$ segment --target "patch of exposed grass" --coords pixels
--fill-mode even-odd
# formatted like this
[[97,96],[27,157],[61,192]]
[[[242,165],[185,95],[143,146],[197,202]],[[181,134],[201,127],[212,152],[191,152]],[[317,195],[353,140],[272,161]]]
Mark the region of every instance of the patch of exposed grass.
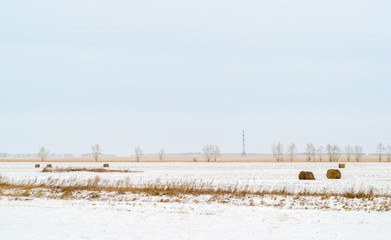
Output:
[[5,177],[0,177],[0,193],[5,189],[17,189],[24,190],[24,195],[33,189],[45,189],[54,190],[62,192],[85,191],[95,191],[116,192],[116,194],[123,194],[128,193],[141,194],[153,196],[170,196],[193,195],[193,196],[208,195],[213,197],[236,198],[243,198],[247,196],[263,196],[267,195],[276,196],[289,196],[299,200],[302,197],[317,197],[324,199],[341,197],[349,199],[371,199],[376,197],[391,198],[391,195],[375,194],[372,188],[367,191],[356,191],[352,189],[346,192],[341,193],[329,192],[325,190],[318,192],[303,191],[295,193],[283,188],[275,190],[255,190],[247,186],[241,187],[237,185],[227,186],[215,186],[210,182],[188,181],[176,181],[168,182],[152,181],[141,185],[132,183],[128,177],[124,179],[115,181],[111,181],[107,179],[102,179],[98,176],[92,178],[86,179],[73,178],[65,179],[54,178],[50,177],[45,180],[32,179],[16,180],[11,180]]
[[103,179],[98,176],[87,179],[75,178],[62,179],[50,177],[44,180],[32,179],[15,180],[0,176],[0,197],[5,197],[11,200],[30,200],[34,198],[69,199],[83,199],[97,201],[113,200],[118,201],[149,201],[153,200],[162,204],[180,202],[234,204],[249,206],[267,206],[281,208],[309,209],[358,211],[391,211],[391,194],[374,194],[373,188],[366,191],[350,189],[342,193],[329,192],[326,188],[319,192],[312,192],[308,191],[294,192],[284,187],[276,190],[255,190],[247,186],[241,187],[237,185],[225,186],[227,185],[216,186],[211,182],[189,181],[175,181],[169,182],[153,181],[142,184],[132,183],[129,177],[114,181]]
[[141,172],[139,171],[133,171],[125,169],[119,170],[121,169],[116,169],[98,168],[84,168],[86,167],[80,168],[71,167],[63,168],[50,168],[46,167],[41,171],[44,172],[94,172],[99,173],[118,172],[130,173],[133,172]]

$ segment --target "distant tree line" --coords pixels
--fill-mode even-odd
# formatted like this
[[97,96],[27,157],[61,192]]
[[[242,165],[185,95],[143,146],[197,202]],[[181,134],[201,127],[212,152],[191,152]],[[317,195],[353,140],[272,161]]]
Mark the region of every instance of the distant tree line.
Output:
[[[31,154],[18,154],[4,153],[0,153],[0,158],[28,158],[39,157],[39,153]],[[48,152],[47,157],[75,157],[75,155],[70,153],[61,154],[55,153],[49,153]]]
[[[363,152],[363,147],[359,145],[351,146],[350,144],[343,149],[337,145],[328,144],[324,147],[325,146],[320,146],[316,147],[311,143],[307,143],[305,146],[305,154],[307,161],[322,161],[322,158],[326,157],[330,162],[337,162],[341,156],[345,156],[348,162],[353,161],[358,162],[365,155]],[[278,162],[283,160],[285,155],[290,161],[294,161],[297,156],[297,150],[296,146],[293,142],[288,146],[286,151],[285,151],[284,145],[279,142],[272,146],[272,154],[274,159]],[[377,146],[376,150],[379,162],[383,161],[385,157],[389,163],[391,160],[391,145],[386,146],[380,142]]]
[[[278,162],[283,161],[287,159],[292,162],[299,156],[304,155],[308,162],[323,161],[323,158],[327,158],[331,162],[337,162],[343,155],[348,162],[353,161],[358,162],[365,155],[363,152],[363,147],[359,145],[353,146],[349,145],[342,148],[338,145],[328,144],[325,146],[316,146],[311,143],[305,144],[304,154],[299,154],[295,143],[291,143],[285,150],[285,146],[279,142],[275,144],[274,143],[271,150],[273,158]],[[200,153],[195,153],[187,154],[188,156],[203,156],[207,162],[213,161],[216,162],[218,158],[223,155],[228,156],[239,156],[239,154],[222,154],[218,145],[208,144],[210,145],[205,145]],[[37,157],[44,161],[49,157],[74,157],[74,154],[50,154],[48,150],[44,147],[41,147],[37,154],[16,154],[0,153],[0,158],[20,158]],[[391,160],[391,145],[386,145],[379,143],[376,149],[376,154],[380,163],[385,158],[389,163]],[[99,144],[94,144],[91,149],[91,153],[81,154],[81,157],[89,157],[94,158],[95,161],[98,161],[99,157],[116,157],[112,154],[103,154],[103,150]],[[138,146],[134,150],[134,155],[138,163],[143,155],[142,149]],[[165,159],[165,150],[161,149],[153,156],[157,155],[161,162]],[[268,154],[253,154],[257,156],[264,156]],[[185,154],[169,154],[172,155],[184,156]],[[193,162],[198,160],[194,157]]]

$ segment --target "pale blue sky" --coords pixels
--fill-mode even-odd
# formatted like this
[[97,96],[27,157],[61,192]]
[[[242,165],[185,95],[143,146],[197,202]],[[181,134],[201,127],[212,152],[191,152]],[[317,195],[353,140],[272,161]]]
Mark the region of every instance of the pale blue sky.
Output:
[[269,152],[273,143],[280,141],[285,144],[296,143],[301,151],[307,141],[316,145],[331,143],[340,145],[355,144],[363,145],[366,152],[374,152],[377,142],[391,144],[390,90],[391,86],[391,1],[313,1],[248,1],[152,1],[12,1],[2,0],[0,6],[0,152],[19,153],[34,153],[43,144],[56,153],[72,152],[76,154],[89,152],[92,144],[100,143],[105,152],[124,156],[132,154],[138,144],[146,153],[153,153],[164,147],[167,152],[197,152],[206,144],[219,144],[223,152],[241,152],[241,129],[247,130],[247,152]]

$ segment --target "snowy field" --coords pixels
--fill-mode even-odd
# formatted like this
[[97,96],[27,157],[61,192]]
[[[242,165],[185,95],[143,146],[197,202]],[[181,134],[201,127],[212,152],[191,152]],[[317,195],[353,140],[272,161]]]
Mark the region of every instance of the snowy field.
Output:
[[267,207],[256,207],[234,206],[217,204],[207,205],[202,204],[194,205],[163,203],[128,205],[121,203],[112,203],[73,201],[45,200],[36,200],[32,201],[0,201],[0,225],[1,239],[163,239],[247,239],[357,239],[378,239],[390,239],[391,231],[390,227],[391,217],[389,213],[342,212],[330,211],[296,210],[284,210]]
[[[171,163],[167,162],[157,163],[144,163],[138,162],[120,163],[118,162],[110,163],[110,169],[127,169],[141,172],[133,173],[102,173],[80,172],[58,173],[42,173],[42,167],[49,163],[38,162],[41,166],[41,168],[34,168],[35,163],[31,162],[16,163],[14,162],[4,162],[0,164],[0,175],[16,180],[21,179],[29,179],[36,178],[40,180],[44,180],[50,177],[69,179],[75,177],[83,179],[87,179],[96,176],[111,180],[123,179],[127,177],[135,184],[139,184],[158,181],[164,182],[171,181],[189,181],[196,180],[206,182],[210,182],[216,185],[232,185],[247,186],[269,190],[285,188],[290,191],[299,191],[303,190],[314,191],[322,191],[326,189],[335,192],[344,192],[352,189],[360,190],[373,189],[375,193],[382,194],[391,193],[391,163],[346,163],[346,169],[339,169],[343,177],[339,180],[326,179],[326,173],[328,169],[334,169],[338,168],[338,163],[225,163]],[[51,164],[55,167],[102,167],[103,163],[86,163],[78,162],[68,163],[60,163],[56,162]],[[299,171],[313,171],[316,181],[302,181],[298,180]]]
[[[0,197],[0,239],[353,239],[390,239],[391,233],[391,212],[366,211],[362,210],[346,211],[341,207],[318,209],[305,206],[292,208],[288,206],[235,203],[230,202],[226,204],[218,202],[202,201],[202,197],[183,201],[160,202],[158,197],[130,195],[123,196],[121,202],[117,198],[89,199],[61,199],[39,198],[14,199],[7,197]],[[347,163],[340,180],[331,180],[326,178],[326,171],[331,168],[337,168],[338,163],[135,163],[110,163],[110,169],[128,169],[140,172],[128,173],[99,173],[83,172],[61,173],[43,173],[30,162],[19,163],[3,162],[0,166],[0,175],[16,181],[36,178],[44,181],[49,178],[71,179],[70,178],[86,179],[97,176],[114,181],[129,178],[131,182],[142,185],[148,182],[193,181],[210,182],[217,186],[227,186],[231,185],[248,186],[255,189],[285,189],[296,192],[306,190],[315,192],[327,190],[341,193],[352,189],[361,190],[371,189],[380,194],[391,194],[391,163]],[[50,163],[55,167],[101,167],[103,163]],[[296,178],[301,170],[313,171],[316,181],[300,181]],[[274,197],[255,199],[255,201],[293,201]],[[332,204],[330,200],[316,199],[312,202],[323,201]],[[377,205],[380,201],[370,203]],[[38,163],[44,166],[48,163]]]

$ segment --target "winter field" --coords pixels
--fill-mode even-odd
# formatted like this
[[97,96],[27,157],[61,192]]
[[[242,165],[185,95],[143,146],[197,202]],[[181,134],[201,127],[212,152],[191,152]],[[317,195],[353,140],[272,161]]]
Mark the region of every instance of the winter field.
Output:
[[[338,169],[338,163],[323,162],[271,163],[137,162],[110,162],[109,170],[114,172],[88,172],[84,171],[41,172],[48,162],[1,162],[0,167],[0,239],[281,239],[285,238],[292,239],[390,239],[391,231],[389,225],[391,221],[391,163],[346,163],[346,168],[340,170],[343,177],[338,180],[326,178],[327,169]],[[51,162],[53,169],[93,169],[102,167],[103,162]],[[303,170],[313,172],[316,180],[308,181],[298,180],[298,173]],[[40,168],[35,168],[34,164],[41,164]],[[116,170],[130,172],[115,172]]]

